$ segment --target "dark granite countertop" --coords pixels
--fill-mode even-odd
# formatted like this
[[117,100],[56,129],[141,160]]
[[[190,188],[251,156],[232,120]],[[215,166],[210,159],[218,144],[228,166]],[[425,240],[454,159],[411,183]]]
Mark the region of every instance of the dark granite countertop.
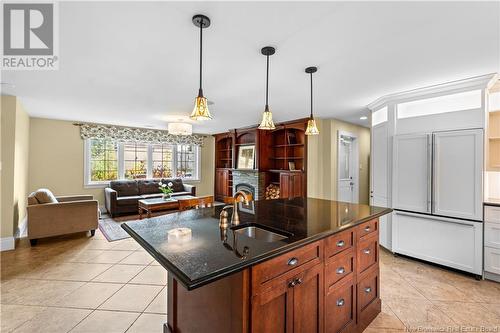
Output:
[[[288,238],[272,242],[266,242],[235,233],[230,228],[226,233],[226,241],[223,243],[224,235],[219,227],[219,216],[222,206],[201,209],[169,214],[147,219],[123,223],[122,227],[170,273],[189,290],[199,287],[291,250],[354,226],[365,221],[390,213],[391,209],[386,208],[309,198],[299,198],[291,200],[285,199],[255,201],[245,206],[240,203],[240,225],[256,223],[265,228],[287,234]],[[168,240],[167,232],[172,229],[182,227],[192,229],[192,235],[189,240],[181,242]]]
[[496,198],[486,198],[484,201],[484,205],[495,206],[499,206],[500,208],[500,199]]

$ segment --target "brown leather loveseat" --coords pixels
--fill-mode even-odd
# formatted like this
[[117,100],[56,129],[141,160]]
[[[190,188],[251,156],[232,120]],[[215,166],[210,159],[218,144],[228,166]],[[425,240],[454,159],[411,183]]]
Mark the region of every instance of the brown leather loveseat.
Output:
[[110,182],[110,187],[105,188],[105,205],[108,212],[112,217],[121,214],[134,213],[138,213],[138,200],[144,199],[161,197],[162,195],[159,189],[159,182],[166,183],[172,182],[173,186],[172,187],[173,191],[172,196],[189,195],[196,196],[196,187],[192,185],[184,184],[182,179],[142,179],[140,180],[119,180]]

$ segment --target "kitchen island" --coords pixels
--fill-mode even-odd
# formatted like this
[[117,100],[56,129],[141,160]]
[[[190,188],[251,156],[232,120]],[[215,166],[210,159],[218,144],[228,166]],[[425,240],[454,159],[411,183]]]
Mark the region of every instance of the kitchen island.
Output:
[[[292,200],[284,199],[251,202],[247,205],[240,203],[240,225],[224,228],[218,226],[222,206],[182,212],[121,224],[125,230],[168,271],[168,321],[163,328],[166,332],[360,332],[380,313],[378,251],[378,218],[392,210],[379,207],[308,198],[297,198]],[[187,229],[188,233],[172,231]]]

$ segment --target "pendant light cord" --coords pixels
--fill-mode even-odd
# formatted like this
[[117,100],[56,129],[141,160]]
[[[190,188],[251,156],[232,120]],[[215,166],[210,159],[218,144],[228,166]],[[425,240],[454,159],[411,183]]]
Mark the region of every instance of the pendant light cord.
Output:
[[202,45],[203,31],[203,27],[204,23],[202,18],[200,21],[200,69],[199,88],[199,97],[201,97],[203,96],[202,87]]
[[311,109],[310,118],[313,119],[313,84],[312,73],[310,73],[310,82],[311,98],[311,102],[310,100],[311,105]]
[[268,102],[268,92],[269,74],[269,55],[267,55],[266,58],[267,58],[266,75],[266,98],[265,111],[269,111]]

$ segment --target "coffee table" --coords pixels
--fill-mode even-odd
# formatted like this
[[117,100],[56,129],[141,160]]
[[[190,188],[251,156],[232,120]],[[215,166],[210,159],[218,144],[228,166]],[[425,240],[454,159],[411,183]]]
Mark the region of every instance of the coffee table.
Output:
[[180,196],[173,197],[167,200],[161,197],[159,198],[142,199],[138,201],[139,220],[143,218],[142,217],[143,213],[146,213],[147,218],[151,218],[151,213],[155,211],[171,210],[178,209],[179,206],[178,199],[192,199],[197,197],[188,195],[184,195]]

